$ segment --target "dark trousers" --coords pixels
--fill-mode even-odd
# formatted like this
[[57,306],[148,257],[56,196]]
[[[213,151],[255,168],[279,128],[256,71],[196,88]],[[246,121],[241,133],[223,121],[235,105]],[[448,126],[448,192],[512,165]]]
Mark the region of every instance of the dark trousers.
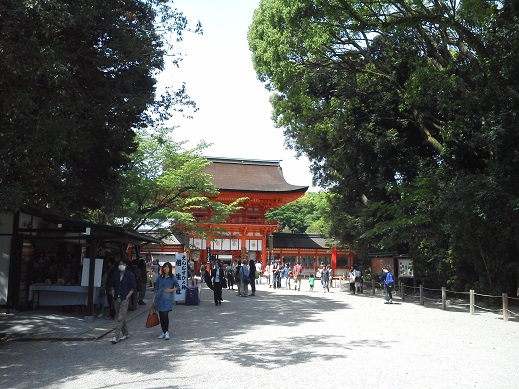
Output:
[[384,284],[384,289],[385,297],[386,301],[392,301],[392,285],[388,285]]
[[161,328],[163,333],[168,332],[169,330],[169,311],[159,311],[159,316]]
[[107,295],[107,299],[109,306],[109,317],[114,318],[115,318],[115,313],[114,300],[112,295],[109,291]]
[[281,278],[279,274],[274,274],[273,277],[273,284],[274,288],[280,288],[281,286]]
[[220,282],[214,282],[213,285],[214,300],[215,304],[220,304],[220,302],[222,299],[222,286]]
[[147,283],[141,283],[141,289],[139,291],[138,296],[139,300],[143,300],[145,297],[146,293]]
[[137,308],[138,300],[138,291],[135,291],[130,297],[130,301],[129,308],[127,309],[131,310],[135,310]]

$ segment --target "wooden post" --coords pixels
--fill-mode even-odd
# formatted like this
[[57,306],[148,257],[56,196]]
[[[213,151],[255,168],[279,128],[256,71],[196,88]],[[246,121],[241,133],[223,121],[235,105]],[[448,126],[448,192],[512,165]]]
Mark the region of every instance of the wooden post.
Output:
[[375,282],[373,278],[372,279],[372,295],[375,296]]
[[421,283],[419,286],[419,294],[420,292],[419,299],[419,304],[423,306],[424,304],[424,293],[423,286]]
[[470,290],[469,299],[470,314],[473,315],[475,314],[475,309],[474,307],[475,303],[475,299],[474,290]]
[[446,304],[446,287],[442,287],[442,309],[445,310],[447,309]]
[[504,321],[508,321],[508,298],[507,293],[502,293],[502,297],[503,315],[503,319]]

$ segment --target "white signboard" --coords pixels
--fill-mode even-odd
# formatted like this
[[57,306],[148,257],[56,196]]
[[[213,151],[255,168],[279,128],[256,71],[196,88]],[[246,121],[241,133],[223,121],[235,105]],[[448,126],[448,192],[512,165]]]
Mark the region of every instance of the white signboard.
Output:
[[[103,266],[103,259],[97,258],[95,260],[94,287],[100,287],[101,285],[102,274]],[[89,282],[90,260],[90,258],[83,258],[83,265],[81,281],[81,286],[88,286]]]
[[175,275],[179,283],[180,287],[176,292],[175,298],[175,302],[185,303],[186,299],[186,292],[188,284],[188,262],[187,257],[185,253],[175,254]]
[[399,277],[407,277],[412,278],[414,277],[413,272],[413,263],[411,259],[399,259]]

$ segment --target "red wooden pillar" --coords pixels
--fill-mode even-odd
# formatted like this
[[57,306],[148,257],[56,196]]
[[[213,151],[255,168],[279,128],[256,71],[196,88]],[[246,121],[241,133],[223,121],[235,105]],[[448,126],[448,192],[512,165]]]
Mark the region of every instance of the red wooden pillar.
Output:
[[331,269],[334,270],[336,269],[337,255],[337,251],[336,247],[333,247],[331,253]]

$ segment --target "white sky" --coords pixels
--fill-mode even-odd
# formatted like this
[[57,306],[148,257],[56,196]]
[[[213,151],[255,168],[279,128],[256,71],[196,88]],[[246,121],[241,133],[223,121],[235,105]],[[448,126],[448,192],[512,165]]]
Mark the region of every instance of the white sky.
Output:
[[168,85],[177,86],[182,82],[186,82],[187,92],[199,108],[193,119],[182,119],[177,116],[168,124],[181,126],[173,132],[176,141],[189,141],[186,147],[192,148],[202,140],[213,145],[204,151],[206,156],[218,157],[280,160],[286,181],[291,184],[309,186],[311,191],[318,191],[312,184],[312,177],[309,171],[309,160],[305,157],[295,158],[295,152],[284,148],[283,130],[274,128],[271,118],[272,108],[269,101],[269,93],[256,78],[247,41],[247,30],[252,21],[253,12],[258,6],[260,0],[177,0],[174,5],[185,14],[193,28],[199,19],[202,24],[204,35],[185,34],[184,41],[176,46],[184,56],[179,69],[171,65],[159,78],[159,89]]

